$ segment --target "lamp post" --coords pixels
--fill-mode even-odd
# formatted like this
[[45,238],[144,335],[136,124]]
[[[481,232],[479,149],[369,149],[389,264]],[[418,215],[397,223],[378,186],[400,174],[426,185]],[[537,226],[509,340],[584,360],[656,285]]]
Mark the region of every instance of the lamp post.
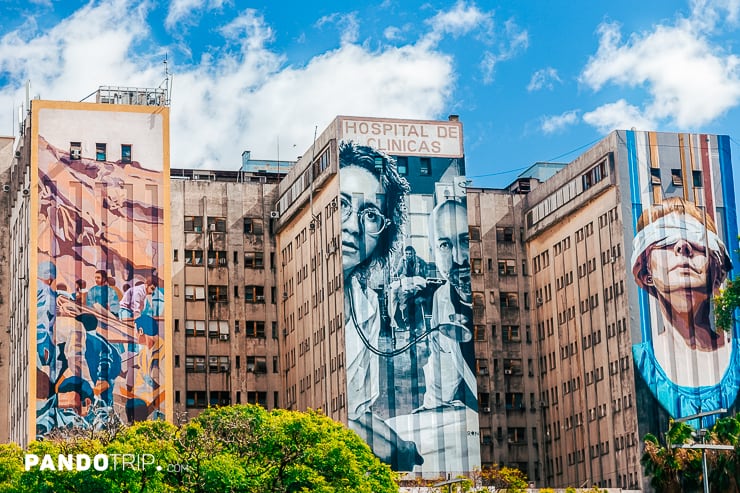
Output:
[[703,412],[674,420],[677,422],[684,422],[696,419],[699,419],[699,430],[697,430],[696,436],[701,439],[701,443],[687,444],[672,444],[670,448],[701,449],[702,455],[702,465],[703,487],[704,493],[709,493],[708,474],[708,469],[706,459],[706,450],[734,450],[734,446],[730,445],[710,444],[705,444],[704,441],[708,430],[703,428],[703,418],[707,416],[717,415],[726,413],[728,409],[716,409],[718,410]]

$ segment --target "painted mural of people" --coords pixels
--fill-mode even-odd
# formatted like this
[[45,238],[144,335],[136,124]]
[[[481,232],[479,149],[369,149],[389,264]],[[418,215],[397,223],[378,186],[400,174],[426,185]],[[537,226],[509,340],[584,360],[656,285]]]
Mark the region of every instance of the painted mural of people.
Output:
[[345,332],[347,362],[348,410],[349,427],[359,434],[371,447],[376,455],[397,470],[411,471],[415,465],[423,462],[414,442],[401,439],[387,423],[371,409],[380,394],[379,355],[370,349],[378,347],[381,324],[380,308],[377,294],[367,286],[372,270],[386,264],[389,256],[397,245],[401,226],[404,222],[403,197],[409,190],[407,182],[397,174],[394,161],[371,148],[344,141],[339,147],[340,177],[340,209],[342,221],[341,243],[344,280],[344,298],[346,319]]
[[96,271],[94,277],[95,285],[89,289],[86,298],[86,302],[87,306],[101,310],[105,310],[110,311],[113,315],[118,316],[119,308],[119,298],[114,289],[109,286],[107,271],[101,269]]
[[149,313],[144,313],[148,315],[153,315],[151,308],[153,304],[152,296],[153,296],[158,287],[158,280],[152,276],[148,276],[145,281],[138,281],[136,285],[125,292],[120,303],[120,310],[119,315],[121,319],[134,318],[138,317],[147,310],[147,306],[149,306]]
[[734,350],[733,334],[715,330],[711,308],[711,298],[718,290],[732,267],[726,246],[718,235],[716,226],[712,218],[689,201],[672,196],[647,209],[638,220],[631,261],[632,271],[637,285],[653,299],[657,308],[652,326],[651,340],[635,346],[633,350],[637,367],[660,401],[674,417],[693,414],[699,410],[725,407],[734,400],[738,383],[738,351]]
[[463,203],[452,200],[448,200],[437,205],[430,216],[430,241],[438,271],[447,282],[436,290],[433,299],[431,327],[438,329],[429,336],[431,353],[424,369],[426,388],[423,407],[429,409],[441,406],[466,406],[460,398],[464,397],[466,384],[471,395],[476,395],[476,385],[470,362],[474,357],[472,342],[472,294],[470,280],[469,246],[467,210]]

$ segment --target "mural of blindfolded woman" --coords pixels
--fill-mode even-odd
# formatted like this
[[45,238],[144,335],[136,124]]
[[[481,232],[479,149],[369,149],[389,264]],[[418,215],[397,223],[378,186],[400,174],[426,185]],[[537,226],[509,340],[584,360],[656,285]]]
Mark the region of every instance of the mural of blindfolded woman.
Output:
[[640,303],[643,328],[643,342],[632,347],[638,369],[653,394],[673,418],[677,418],[731,406],[735,400],[740,383],[740,348],[736,334],[716,330],[710,301],[727,277],[732,265],[726,246],[719,236],[714,220],[692,203],[672,196],[647,209],[639,218],[632,251],[631,266],[636,283],[648,296],[641,293]]

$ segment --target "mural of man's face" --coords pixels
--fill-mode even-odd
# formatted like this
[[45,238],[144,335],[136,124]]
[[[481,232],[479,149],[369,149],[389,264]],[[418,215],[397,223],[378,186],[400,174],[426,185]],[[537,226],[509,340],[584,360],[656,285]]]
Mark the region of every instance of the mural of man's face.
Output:
[[[379,241],[379,234],[385,226],[383,213],[385,206],[384,191],[379,181],[368,171],[355,165],[341,169],[341,187],[342,229],[342,253],[343,269],[346,277],[356,267],[372,255]],[[382,227],[378,228],[376,222],[382,219]]]
[[471,297],[469,254],[469,237],[466,207],[456,202],[450,202],[443,205],[434,212],[432,238],[432,244],[436,265],[441,276],[449,281],[462,297],[467,298]]

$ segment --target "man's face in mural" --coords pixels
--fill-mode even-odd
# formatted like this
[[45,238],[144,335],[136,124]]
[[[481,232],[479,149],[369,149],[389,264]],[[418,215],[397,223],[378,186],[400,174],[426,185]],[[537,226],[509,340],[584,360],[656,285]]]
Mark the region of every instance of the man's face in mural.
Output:
[[108,283],[107,282],[107,281],[100,272],[96,272],[94,276],[94,279],[97,286],[101,286]]
[[668,296],[671,291],[682,290],[696,290],[708,294],[711,288],[708,283],[707,277],[710,267],[709,259],[706,254],[706,249],[704,245],[692,242],[685,239],[679,239],[676,243],[652,248],[649,255],[648,264],[651,275],[645,284],[654,286],[659,293]]
[[341,169],[341,192],[340,196],[342,220],[342,249],[343,269],[346,276],[356,267],[371,256],[379,241],[379,236],[387,223],[383,214],[385,206],[384,191],[379,181],[368,171],[355,165]]
[[433,219],[433,247],[436,266],[443,278],[447,279],[463,298],[469,299],[471,295],[469,255],[469,238],[466,208],[462,204],[455,202],[449,202],[437,210]]

